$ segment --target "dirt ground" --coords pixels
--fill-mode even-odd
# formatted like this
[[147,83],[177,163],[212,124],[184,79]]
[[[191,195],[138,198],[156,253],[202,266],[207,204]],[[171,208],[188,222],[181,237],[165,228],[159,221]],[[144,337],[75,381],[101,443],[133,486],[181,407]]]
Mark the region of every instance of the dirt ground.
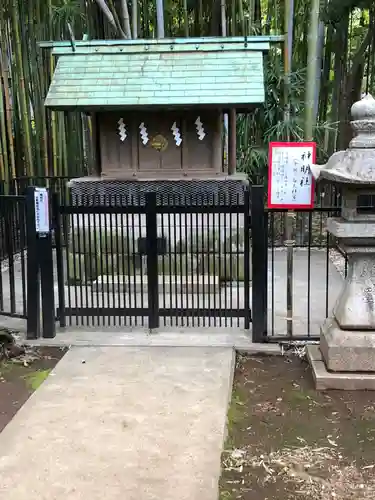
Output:
[[66,351],[58,348],[43,348],[32,352],[21,358],[7,361],[0,361],[0,433],[34,391],[40,386]]
[[273,499],[284,500],[304,499],[309,500],[364,500],[375,498],[375,394],[371,392],[345,392],[341,391],[315,392],[310,369],[306,362],[294,356],[252,358],[239,356],[237,362],[232,402],[228,414],[228,437],[222,457],[222,475],[220,487],[220,500],[269,500]]

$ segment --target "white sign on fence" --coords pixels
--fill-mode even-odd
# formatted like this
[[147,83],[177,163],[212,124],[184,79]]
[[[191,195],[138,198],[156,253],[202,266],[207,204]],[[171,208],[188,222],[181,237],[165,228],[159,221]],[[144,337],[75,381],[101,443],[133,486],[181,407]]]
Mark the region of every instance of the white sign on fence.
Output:
[[284,208],[288,209],[309,208],[313,208],[314,202],[314,183],[310,168],[310,166],[316,162],[316,144],[312,142],[297,143],[285,142],[271,142],[269,146],[268,194],[268,208]]
[[35,227],[37,233],[48,233],[50,230],[49,211],[48,192],[46,188],[41,188],[37,187],[39,188],[35,188],[34,194],[35,216]]

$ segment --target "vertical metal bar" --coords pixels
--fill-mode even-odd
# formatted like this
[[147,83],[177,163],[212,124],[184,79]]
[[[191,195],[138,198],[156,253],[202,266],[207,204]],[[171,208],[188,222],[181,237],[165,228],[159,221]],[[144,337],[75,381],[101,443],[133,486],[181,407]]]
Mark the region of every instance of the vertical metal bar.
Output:
[[[86,262],[86,256],[83,249],[82,240],[85,236],[85,215],[83,215],[77,228],[77,232],[75,233],[77,236],[78,258],[78,270],[79,280],[76,280],[76,285],[74,285],[78,288],[79,302],[79,308],[83,308],[83,286],[86,286],[86,270],[85,266]],[[79,322],[82,327],[84,323],[84,316],[83,311],[79,316]],[[78,314],[77,319],[78,321]]]
[[[170,280],[169,295],[170,320],[171,324],[169,325],[172,326],[173,324],[173,317],[172,310],[174,302],[172,298],[173,298],[172,270],[172,269],[176,264],[176,253],[177,243],[175,239],[173,241],[173,261],[172,259],[172,248],[170,245],[169,254],[169,276]],[[173,204],[173,197],[168,196],[168,233],[170,243],[172,240],[171,217],[171,213],[170,211]],[[182,242],[180,237],[179,246],[181,249]],[[176,285],[176,271],[174,277],[175,287]],[[177,302],[174,307],[177,308]],[[173,262],[173,266],[172,266],[172,262]]]
[[203,310],[202,315],[203,327],[207,326],[206,325],[206,316],[204,311],[206,307],[206,289],[205,284],[206,276],[209,282],[210,274],[210,269],[209,254],[206,253],[204,233],[205,233],[205,218],[208,214],[205,212],[204,208],[206,205],[205,197],[202,193],[202,207],[201,230],[201,251],[202,261],[205,262],[205,267],[208,267],[204,271],[202,286],[202,308]]
[[37,339],[40,335],[40,284],[39,261],[35,220],[34,188],[28,188],[26,195],[27,242],[28,253],[27,264],[27,339]]
[[[87,224],[88,228],[87,237],[84,238],[86,242],[87,238],[87,250],[89,262],[89,266],[90,282],[91,283],[90,290],[90,303],[88,299],[88,291],[86,286],[86,308],[90,304],[91,311],[91,325],[93,326],[95,323],[95,317],[94,312],[96,308],[94,302],[94,288],[92,285],[94,280],[97,281],[97,262],[93,263],[94,255],[96,260],[97,257],[94,251],[93,253],[92,242],[92,234],[93,234],[91,226],[91,214],[87,214]],[[87,313],[87,321],[88,325],[90,324],[89,317],[89,313]],[[86,253],[86,247],[85,249],[85,255]]]
[[[213,307],[215,311],[215,315],[212,322],[216,328],[218,319],[216,314],[217,302],[216,280],[217,274],[216,263],[217,265],[217,255],[221,256],[217,252],[217,246],[219,239],[215,230],[213,232],[213,292]],[[214,194],[212,197],[212,204],[216,207],[217,211],[213,215],[213,228],[217,227],[216,226],[216,221],[218,216],[219,218],[221,214],[220,211],[220,203]],[[220,277],[219,279],[219,285],[220,287]]]
[[[106,289],[106,300],[103,306],[107,308],[108,313],[107,314],[108,325],[106,326],[111,326],[111,320],[112,318],[110,310],[110,298],[111,294],[110,291],[113,284],[113,267],[109,265],[109,257],[108,240],[109,234],[108,225],[108,214],[111,218],[111,213],[107,214],[107,212],[104,216],[104,241],[102,237],[101,239],[100,246],[101,252],[104,252],[105,258],[105,270],[107,278]],[[110,201],[107,196],[105,200],[105,204],[107,207]],[[105,247],[103,249],[103,242]],[[105,276],[103,273],[103,277]]]
[[159,327],[159,310],[158,299],[159,292],[158,288],[157,249],[157,216],[156,212],[157,208],[156,203],[156,193],[146,193],[146,228],[147,262],[148,288],[149,324],[149,329],[152,330]]
[[101,215],[94,213],[93,216],[93,231],[89,233],[93,235],[93,240],[95,260],[95,275],[97,283],[96,290],[96,314],[95,316],[96,322],[93,318],[93,322],[98,326],[102,325],[101,324],[102,320],[104,325],[104,317],[101,318],[99,311],[100,305],[103,307],[103,285],[101,288],[102,292],[99,294],[99,288],[98,279],[101,274],[102,276],[102,256],[101,252],[99,248],[100,236],[98,233],[97,224],[99,219],[99,227],[101,222]]
[[[72,302],[71,285],[71,274],[72,270],[71,269],[73,262],[72,260],[69,260],[70,250],[70,245],[74,239],[72,236],[72,241],[69,241],[68,232],[68,227],[71,227],[71,233],[73,237],[73,214],[70,218],[68,214],[63,217],[63,226],[65,230],[64,233],[64,240],[66,244],[66,262],[67,276],[68,304],[68,308],[71,309]],[[69,315],[69,325],[72,326],[72,315],[70,310]],[[74,260],[74,253],[73,255],[72,255]],[[70,220],[70,225],[69,223]]]
[[[135,275],[136,257],[134,251],[135,241],[134,243],[135,237],[134,232],[130,238],[129,229],[129,213],[127,212],[125,213],[126,227],[126,235],[127,245],[128,251],[126,256],[128,273],[127,278],[127,287],[124,287],[123,297],[124,303],[124,307],[125,311],[129,310],[129,324],[131,327],[133,323],[132,318],[132,309],[133,309],[131,301],[131,291],[132,271]],[[141,296],[142,308],[144,303],[142,301],[143,297],[142,282],[141,284]],[[141,259],[140,268],[141,277],[143,273],[142,263]],[[134,286],[134,294],[137,292]],[[127,288],[127,297],[125,291],[125,290]],[[127,317],[125,320],[127,325]]]
[[[193,214],[191,210],[189,223],[190,221],[189,229],[189,233],[186,240],[186,254],[189,255],[190,253],[190,262],[191,268],[190,273],[192,286],[191,299],[191,307],[192,311],[191,318],[191,326],[194,327],[195,321],[195,315],[194,311],[195,305],[194,299],[196,292],[196,288],[194,288],[194,282],[195,272],[194,265],[198,266],[197,260],[194,255],[193,248],[193,241],[192,237],[193,233]],[[194,206],[194,201],[197,201],[192,199],[191,202],[191,207]],[[194,263],[195,260],[195,265]]]
[[[80,259],[79,249],[79,245],[76,241],[76,237],[79,238],[78,233],[79,235],[79,224],[74,228],[74,217],[73,213],[71,218],[72,230],[72,259],[74,279],[73,281],[74,293],[74,305],[76,310],[75,319],[76,326],[78,326],[78,314],[77,310],[78,306],[78,297],[77,286],[79,283],[79,279],[81,279],[81,276],[77,275],[77,261],[76,263],[77,258]],[[78,222],[78,216],[75,217],[75,222]],[[76,243],[78,244],[78,252],[77,254],[76,247]],[[71,284],[68,288],[70,289]]]
[[[97,250],[96,255],[99,257],[100,267],[98,275],[104,276],[105,259],[105,255],[103,253],[102,242],[103,238],[102,225],[102,216],[106,217],[106,214],[100,214],[98,220],[98,225],[96,233],[95,231],[97,243]],[[106,307],[105,294],[105,289],[104,291],[105,286],[104,281],[101,287],[101,292],[100,296],[101,300],[101,307],[104,308]],[[104,311],[101,316],[98,308],[98,321],[99,325],[102,321],[103,326],[106,326],[106,319]]]
[[26,250],[27,246],[26,237],[26,206],[23,200],[19,207],[20,217],[19,221],[20,233],[20,249],[21,271],[21,275],[22,299],[22,313],[24,317],[27,317],[27,294],[26,287],[27,289],[26,266]]
[[[165,262],[166,257],[165,253],[162,253],[161,256],[162,263],[161,267],[162,275],[162,308],[166,308],[166,282],[165,277],[166,279],[165,273],[166,275]],[[161,237],[165,239],[166,242],[165,234],[164,225],[164,217],[165,213],[161,214]],[[163,207],[164,203],[164,199],[162,195],[161,196],[161,204]],[[165,326],[165,318],[163,318],[163,323]],[[173,243],[176,244],[176,242]]]
[[57,194],[53,194],[52,199],[52,212],[54,228],[54,233],[56,249],[56,261],[57,273],[58,295],[58,299],[59,317],[60,327],[66,327],[65,295],[64,277],[63,262],[62,252],[61,221],[61,217],[60,210],[59,199]]
[[[229,264],[230,270],[229,269],[230,279],[230,309],[233,309],[233,232],[232,219],[232,215],[230,212],[229,217],[229,231],[230,245],[229,243],[230,251],[230,260]],[[230,316],[230,323],[231,329],[233,326],[233,318],[231,314]]]
[[326,235],[326,277],[325,298],[325,308],[326,318],[328,317],[329,313],[329,292],[328,294],[329,286],[329,264],[330,260],[329,256],[330,248],[330,235],[327,230]]
[[[89,222],[90,218],[90,214],[85,214],[82,219],[82,230],[83,228],[82,236],[83,270],[85,279],[84,280],[85,291],[83,299],[81,299],[81,307],[83,307],[83,301],[84,299],[85,303],[86,313],[85,317],[86,321],[86,326],[90,324],[89,304],[92,309],[92,302],[90,305],[89,298],[89,287],[92,291],[92,262],[91,253],[89,249],[89,245],[88,241],[91,237]],[[84,319],[84,315],[82,313],[82,324]]]
[[[122,246],[120,250],[119,239],[120,235],[119,229],[122,230],[122,219],[123,213],[119,214],[116,214],[115,218],[116,222],[115,226],[116,236],[116,258],[117,280],[117,307],[120,311],[121,305],[121,285],[120,272],[122,279],[122,288],[125,282],[124,267],[120,259],[120,255],[124,254],[125,248],[125,243],[123,238],[121,238]],[[121,207],[121,201],[118,196],[115,196],[115,207]],[[123,319],[123,315],[119,314],[118,320],[119,322],[119,326],[122,326]],[[122,252],[119,254],[120,251]]]
[[294,248],[295,242],[293,238],[293,231],[294,223],[296,216],[295,212],[288,210],[286,217],[286,236],[285,245],[287,248],[287,332],[288,336],[293,336],[293,266]]
[[[197,273],[196,271],[197,279],[196,293],[197,301],[197,326],[200,327],[201,318],[200,317],[200,289],[199,284],[200,274],[204,275],[204,266],[205,264],[203,259],[199,252],[199,233],[198,229],[199,225],[199,215],[197,210],[195,216],[195,222],[194,233],[192,228],[191,237],[192,245],[195,246],[195,250],[197,261]],[[196,205],[198,209],[202,205],[199,201],[199,193],[197,196],[197,201]],[[202,217],[204,215],[200,214]]]
[[[223,270],[222,261],[222,234],[221,224],[223,213],[221,210],[219,214],[218,225],[218,231],[219,235],[218,244],[218,274],[220,283],[219,294],[219,306],[220,310],[219,319],[219,327],[222,327],[222,319],[224,313],[225,315],[226,304],[222,304],[223,300],[222,299],[222,283],[226,286],[226,277],[224,277],[223,283],[221,280]],[[221,198],[219,194],[218,202],[220,207],[221,203]],[[225,252],[226,246],[224,240],[224,258],[226,257]],[[226,217],[225,212],[224,213],[224,217]]]
[[[228,216],[227,212],[225,212],[224,217],[224,274],[225,278],[224,299],[225,309],[229,308],[228,307],[228,273],[227,265],[228,255],[228,250],[227,229],[227,224]],[[227,321],[228,321],[227,315],[225,315],[225,320],[224,322],[226,328],[228,325]],[[231,257],[229,252],[229,258]]]
[[307,290],[307,328],[308,336],[310,336],[311,310],[310,312],[311,300],[311,254],[312,232],[312,214],[311,210],[308,214],[308,271],[308,275],[307,279],[308,283]]
[[255,185],[252,189],[252,242],[253,246],[252,251],[252,267],[253,271],[252,284],[252,307],[253,329],[253,342],[260,342],[264,341],[267,334],[267,266],[268,262],[267,247],[267,222],[266,213],[264,207],[264,187]]
[[[180,311],[180,319],[181,323],[180,326],[184,326],[184,316],[182,312],[183,310],[183,285],[182,287],[183,279],[183,262],[182,257],[183,253],[183,249],[179,249],[179,261],[178,274],[180,289],[180,303],[179,307],[177,307],[176,311]],[[182,219],[183,215],[182,215],[181,210],[178,215],[178,222],[179,234],[180,240],[182,237]],[[183,196],[180,194],[178,198],[178,207],[183,206]],[[175,223],[175,231],[174,235],[175,242],[177,239],[176,232],[177,224]],[[175,222],[176,222],[176,213],[175,216]],[[176,302],[177,304],[177,299]]]
[[[271,272],[271,335],[273,336],[275,333],[275,274],[275,236],[274,232],[275,226],[275,213],[271,212],[270,224],[271,230]],[[281,218],[282,221],[284,221],[284,217]],[[279,215],[283,216],[283,212]],[[268,225],[267,230],[268,232]]]
[[[237,327],[241,326],[240,325],[240,303],[239,299],[240,295],[240,285],[239,287],[240,279],[240,251],[239,236],[240,230],[243,231],[242,227],[240,225],[240,217],[241,213],[237,211],[236,216],[236,229],[237,227],[236,234],[236,281],[237,303]],[[239,194],[237,192],[237,205],[239,208],[241,202]],[[246,195],[244,192],[244,198]],[[245,263],[244,264],[245,267]]]
[[[12,220],[13,204],[12,200],[11,200],[5,204],[6,209],[5,216],[5,237],[6,253],[8,260],[9,285],[10,297],[10,313],[16,313],[15,286],[14,254],[13,235],[14,225]],[[16,227],[16,232],[18,229]]]
[[250,219],[251,215],[250,213],[249,192],[247,189],[244,194],[244,249],[243,253],[244,257],[244,327],[247,331],[250,327],[250,321],[251,317],[250,308]]
[[[210,287],[211,277],[211,271],[212,267],[211,264],[214,258],[214,255],[211,250],[210,237],[212,236],[210,233],[210,213],[206,213],[206,229],[207,233],[206,250],[206,255],[208,263],[207,285],[205,282],[203,285],[203,292],[204,296],[207,295],[207,309],[210,310],[210,302],[211,291]],[[209,194],[206,200],[205,206],[210,206]],[[208,326],[211,327],[211,316],[209,313],[208,318]],[[202,234],[203,235],[204,231],[203,229]]]
[[[188,213],[184,213],[185,233],[185,241],[184,250],[185,266],[186,278],[185,276],[186,284],[186,303],[185,307],[187,310],[190,309],[189,298],[190,294],[189,293],[189,273],[188,262],[189,258],[188,249]],[[191,295],[195,294],[193,281],[192,279],[190,290]],[[190,324],[190,319],[187,313],[186,319],[188,328]],[[191,207],[192,201],[192,195],[189,198],[189,204]],[[185,197],[185,206],[188,206],[186,195]],[[182,217],[182,214],[179,216]],[[190,317],[193,318],[193,316]]]
[[[108,304],[109,307],[114,308],[116,307],[115,276],[116,271],[113,239],[118,236],[114,234],[113,230],[113,226],[112,219],[114,214],[110,212],[109,219],[109,234],[108,236],[110,240],[109,243],[110,258],[111,276],[112,298],[112,305]],[[115,327],[117,323],[117,315],[115,312],[113,315],[113,323]],[[111,196],[109,202],[110,206],[113,207],[113,196]],[[118,274],[118,267],[117,272]]]
[[54,283],[53,268],[52,237],[51,230],[47,233],[49,234],[41,235],[38,240],[38,247],[40,258],[41,287],[42,295],[42,313],[43,335],[44,338],[54,338],[56,334],[55,317]]
[[[2,261],[5,256],[4,247],[5,236],[4,223],[4,205],[3,202],[0,206],[0,260]],[[3,285],[3,278],[1,268],[1,264],[0,266],[0,311],[4,311],[4,306]]]
[[[129,307],[132,308],[132,297],[134,297],[134,308],[137,309],[137,297],[138,291],[136,275],[136,268],[133,264],[133,271],[132,275],[134,286],[134,291],[135,292],[131,293],[130,279],[129,282]],[[144,256],[140,255],[140,264],[141,268],[140,277],[140,291],[141,307],[143,307],[144,298],[143,291],[143,257]],[[135,222],[134,224],[135,213],[131,214],[132,234],[131,234],[133,249],[133,256],[136,252],[135,237]],[[142,214],[138,213],[138,220],[139,236],[143,235],[142,234]],[[140,202],[140,196],[136,201],[132,194],[132,206],[139,206]],[[138,317],[136,313],[134,317],[134,323],[136,327],[138,324]],[[143,325],[144,320],[142,316],[141,323]],[[139,250],[139,246],[137,249]]]

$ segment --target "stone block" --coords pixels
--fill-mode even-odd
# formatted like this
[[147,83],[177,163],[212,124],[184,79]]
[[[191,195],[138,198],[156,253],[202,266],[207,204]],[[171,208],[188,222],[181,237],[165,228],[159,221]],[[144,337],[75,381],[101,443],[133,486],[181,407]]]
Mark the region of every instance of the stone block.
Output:
[[336,372],[332,372],[328,371],[323,359],[322,353],[317,345],[309,345],[307,349],[307,357],[311,367],[316,389],[319,390],[375,390],[375,374],[370,373]]
[[95,255],[99,255],[104,253],[109,254],[132,254],[133,250],[137,251],[137,242],[133,242],[131,236],[127,234],[125,230],[99,227],[92,228],[78,227],[73,228],[69,243],[69,248],[72,253],[78,253]]
[[321,329],[320,347],[326,366],[329,371],[340,372],[375,372],[375,332],[363,331],[346,331],[341,329],[335,319],[328,318],[323,325]]
[[[205,255],[200,258],[198,266],[198,269],[201,274],[205,273],[219,276],[221,281],[225,281],[229,282],[234,281],[244,281],[245,277],[245,261],[244,254],[230,253],[232,254],[225,254],[220,256],[212,255]],[[251,280],[251,256],[249,256],[249,277]]]
[[85,284],[89,282],[93,279],[96,279],[97,275],[96,261],[94,257],[89,255],[81,254],[76,254],[68,253],[67,260],[66,271],[67,279],[66,281],[68,285]]
[[[168,293],[171,289],[173,294],[182,293],[215,293],[220,291],[220,282],[218,276],[201,276],[197,277],[187,276],[159,276],[159,293],[165,292]],[[110,291],[130,293],[143,293],[147,292],[148,286],[148,280],[146,275],[138,275],[131,277],[127,276],[109,275],[104,275],[98,277],[92,284],[94,290],[109,292]]]
[[[193,273],[197,273],[198,261],[196,255],[182,254],[168,254],[163,256],[158,256],[158,271],[159,275],[164,275],[168,276],[179,275],[186,276]],[[144,271],[147,267],[145,264]]]

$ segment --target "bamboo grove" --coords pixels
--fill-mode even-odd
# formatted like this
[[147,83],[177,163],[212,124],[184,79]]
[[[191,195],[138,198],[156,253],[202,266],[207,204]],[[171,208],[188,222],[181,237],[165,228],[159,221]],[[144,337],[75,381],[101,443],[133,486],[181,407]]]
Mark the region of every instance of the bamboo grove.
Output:
[[[83,175],[91,170],[90,150],[91,132],[90,117],[80,113],[51,112],[44,109],[44,101],[55,63],[49,51],[39,47],[39,41],[90,38],[143,38],[236,35],[280,35],[285,33],[286,8],[292,13],[288,49],[291,53],[291,69],[287,87],[284,72],[283,44],[274,45],[266,58],[266,104],[251,115],[237,117],[237,157],[240,168],[257,178],[264,174],[267,161],[267,143],[271,140],[304,140],[306,112],[313,118],[314,134],[322,158],[337,148],[345,148],[351,138],[348,123],[350,106],[364,92],[375,92],[375,11],[372,0],[271,0],[30,0],[2,0],[0,8],[0,177],[7,184],[15,176],[70,176]],[[318,3],[319,19],[317,29],[312,32],[310,18],[314,2]],[[307,68],[316,64],[316,81],[309,82]],[[307,85],[312,85],[313,100],[306,101]],[[290,118],[285,121],[285,100],[290,111]]]

